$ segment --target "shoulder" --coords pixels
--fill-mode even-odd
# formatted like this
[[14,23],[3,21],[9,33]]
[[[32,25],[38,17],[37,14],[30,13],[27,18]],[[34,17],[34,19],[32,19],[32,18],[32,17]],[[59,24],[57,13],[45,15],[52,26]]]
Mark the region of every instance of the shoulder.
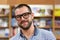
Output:
[[37,29],[41,32],[39,33],[48,34],[53,34],[52,31],[50,31],[43,29]]
[[40,34],[47,39],[53,40],[52,39],[56,40],[56,39],[52,31],[50,31],[42,29],[38,29]]
[[19,38],[20,33],[17,34],[11,38],[9,39],[11,40],[15,40]]

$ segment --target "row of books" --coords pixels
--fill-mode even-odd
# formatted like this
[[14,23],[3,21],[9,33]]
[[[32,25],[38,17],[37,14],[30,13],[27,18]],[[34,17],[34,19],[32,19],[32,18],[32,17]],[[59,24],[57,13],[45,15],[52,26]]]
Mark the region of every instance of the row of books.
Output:
[[0,27],[8,27],[8,18],[0,18]]
[[60,28],[60,17],[56,17],[55,20],[55,26],[58,28]]
[[55,5],[54,15],[56,16],[60,16],[60,5]]
[[10,13],[10,9],[9,5],[0,5],[0,14],[5,14],[6,15]]
[[60,35],[60,30],[55,30],[55,34],[57,35]]
[[9,29],[7,28],[5,29],[0,29],[0,37],[8,37],[9,35]]
[[60,20],[56,20],[55,23],[56,25],[60,25]]
[[[31,7],[32,11],[35,15],[35,16],[49,16],[53,14],[53,5],[28,5]],[[9,5],[0,5],[0,14],[9,14],[10,13],[10,9]],[[54,12],[55,16],[60,16],[60,5],[55,5],[55,9]],[[37,14],[38,15],[36,15],[36,14]]]
[[48,25],[50,27],[52,27],[52,19],[46,18],[41,18],[39,19],[34,19],[34,25],[38,26],[39,27],[46,27]]

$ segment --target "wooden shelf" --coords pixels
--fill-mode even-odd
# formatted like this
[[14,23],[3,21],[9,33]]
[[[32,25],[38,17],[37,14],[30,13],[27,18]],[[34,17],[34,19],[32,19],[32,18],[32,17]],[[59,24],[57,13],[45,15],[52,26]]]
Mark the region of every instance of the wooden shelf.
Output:
[[2,39],[3,38],[4,39],[8,39],[10,37],[0,37]]
[[9,27],[0,27],[0,29],[4,29]]
[[0,14],[0,17],[8,17],[9,15]]
[[47,26],[43,27],[37,27],[40,28],[49,29],[50,27],[51,26]]
[[60,17],[60,16],[54,16],[56,17]]
[[56,26],[54,27],[60,29],[60,26]]
[[36,16],[33,18],[51,18],[53,16]]
[[56,39],[60,39],[60,35],[56,35]]
[[13,28],[18,28],[18,26],[10,26]]
[[60,28],[60,25],[57,26],[55,23],[55,28]]

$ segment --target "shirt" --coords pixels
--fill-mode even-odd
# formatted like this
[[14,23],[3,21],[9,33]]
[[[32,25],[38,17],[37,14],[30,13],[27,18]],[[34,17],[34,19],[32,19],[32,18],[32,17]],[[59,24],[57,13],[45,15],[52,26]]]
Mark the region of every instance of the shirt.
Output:
[[[34,33],[34,35],[29,39],[28,40],[56,40],[56,39],[52,32],[50,31],[45,30],[43,29],[35,28]],[[27,40],[27,38],[25,37],[21,31],[19,31],[21,32],[15,35],[15,36],[10,39],[11,40]]]

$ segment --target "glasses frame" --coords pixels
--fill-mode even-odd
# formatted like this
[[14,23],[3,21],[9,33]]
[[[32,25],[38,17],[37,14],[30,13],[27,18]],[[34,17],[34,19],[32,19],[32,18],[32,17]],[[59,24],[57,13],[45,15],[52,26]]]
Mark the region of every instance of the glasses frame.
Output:
[[25,19],[29,18],[29,16],[31,13],[32,12],[28,12],[15,16],[16,19],[20,18],[18,19],[21,19],[23,17]]

